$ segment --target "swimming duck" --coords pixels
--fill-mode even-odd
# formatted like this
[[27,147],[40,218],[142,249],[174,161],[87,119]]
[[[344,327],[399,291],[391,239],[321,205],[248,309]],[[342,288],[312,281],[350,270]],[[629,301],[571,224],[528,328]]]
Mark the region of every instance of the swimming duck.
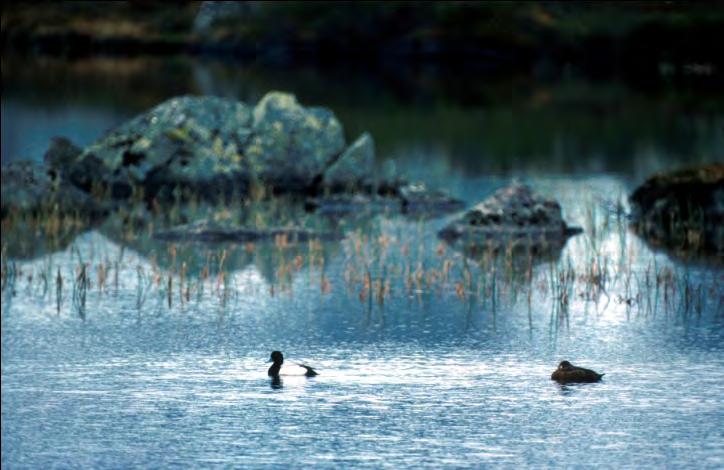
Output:
[[551,376],[551,379],[563,383],[589,383],[598,381],[606,374],[599,374],[592,370],[574,366],[568,361],[562,361]]
[[[268,375],[272,377],[276,377],[280,375],[281,366],[284,362],[283,354],[279,351],[272,351],[269,362],[273,362],[272,366],[268,370]],[[302,374],[308,377],[313,377],[319,374],[311,367],[303,364],[297,364],[298,366],[303,368],[306,371]]]

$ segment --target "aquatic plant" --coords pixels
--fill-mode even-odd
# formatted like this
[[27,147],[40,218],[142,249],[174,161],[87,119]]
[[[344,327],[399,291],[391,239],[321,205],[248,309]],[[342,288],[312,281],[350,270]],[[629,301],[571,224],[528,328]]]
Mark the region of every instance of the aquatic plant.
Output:
[[[615,305],[630,314],[654,315],[665,314],[695,315],[723,302],[716,274],[704,278],[660,260],[659,256],[647,256],[645,264],[639,263],[646,246],[629,235],[626,216],[621,211],[603,210],[595,200],[584,205],[585,233],[562,257],[541,260],[535,251],[520,251],[513,242],[501,247],[484,247],[473,254],[459,252],[431,236],[426,221],[403,221],[382,216],[361,223],[339,218],[331,222],[348,228],[346,239],[336,244],[313,239],[299,245],[282,234],[267,243],[204,245],[182,242],[167,243],[151,238],[154,228],[210,215],[242,223],[252,220],[264,227],[296,220],[304,213],[259,189],[259,201],[229,201],[215,208],[199,200],[179,198],[173,210],[162,210],[153,202],[138,202],[122,210],[100,229],[104,234],[119,235],[116,256],[107,252],[108,246],[72,243],[66,249],[33,262],[12,257],[7,240],[30,225],[46,238],[65,232],[79,222],[73,217],[41,219],[14,215],[3,220],[2,279],[3,298],[15,291],[19,279],[43,299],[55,283],[54,313],[62,316],[66,289],[70,289],[71,307],[77,316],[84,319],[90,303],[111,291],[120,292],[135,285],[135,310],[143,311],[149,294],[158,299],[157,307],[171,311],[214,300],[224,311],[232,303],[249,296],[294,296],[295,279],[305,275],[321,295],[345,295],[358,299],[366,312],[385,309],[390,300],[408,298],[424,304],[438,298],[456,299],[468,316],[478,312],[496,313],[519,304],[527,310],[530,324],[535,311],[549,309],[553,326],[566,325],[571,312],[591,307],[600,313]],[[267,282],[266,290],[251,286],[238,276],[239,271],[252,263]],[[315,228],[328,221],[311,217],[304,221]],[[73,260],[71,266],[58,258],[67,255]],[[72,276],[63,275],[72,268]]]

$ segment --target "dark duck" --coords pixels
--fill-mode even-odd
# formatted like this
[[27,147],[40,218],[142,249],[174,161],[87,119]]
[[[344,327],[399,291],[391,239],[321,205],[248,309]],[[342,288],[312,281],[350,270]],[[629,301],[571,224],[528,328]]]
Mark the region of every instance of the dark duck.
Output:
[[272,351],[270,358],[270,362],[274,362],[273,363],[268,370],[268,375],[272,377],[277,377],[280,375],[303,375],[307,377],[313,377],[319,375],[312,367],[302,364],[297,364],[300,368],[304,369],[304,372],[298,374],[286,367],[282,371],[282,366],[284,362],[283,354],[279,351]]
[[568,361],[562,361],[551,376],[551,379],[561,383],[590,383],[597,382],[606,374],[600,374],[592,370],[580,367],[574,366]]

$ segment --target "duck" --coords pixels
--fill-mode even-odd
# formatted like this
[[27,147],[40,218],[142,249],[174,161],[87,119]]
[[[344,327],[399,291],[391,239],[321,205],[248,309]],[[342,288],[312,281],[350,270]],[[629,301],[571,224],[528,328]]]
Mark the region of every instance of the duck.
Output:
[[[281,373],[281,367],[284,362],[284,358],[281,351],[272,351],[269,362],[273,362],[273,364],[269,367],[268,372],[268,376],[273,377],[278,377]],[[306,371],[302,374],[292,374],[295,375],[303,375],[307,377],[313,377],[319,375],[313,368],[307,365],[301,364],[296,364]],[[285,375],[293,375],[291,374],[282,374]]]
[[559,382],[560,383],[587,383],[598,382],[606,374],[600,374],[592,370],[580,367],[574,366],[568,361],[562,361],[556,370],[551,374],[551,379]]

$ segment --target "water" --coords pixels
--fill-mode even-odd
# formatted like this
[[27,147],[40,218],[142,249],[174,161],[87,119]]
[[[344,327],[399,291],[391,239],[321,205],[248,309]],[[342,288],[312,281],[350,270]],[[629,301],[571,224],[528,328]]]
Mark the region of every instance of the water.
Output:
[[[97,63],[3,65],[3,160],[40,157],[50,135],[65,134],[86,145],[104,129],[176,93],[205,92],[252,99],[275,87],[296,92],[303,104],[327,104],[339,114],[351,137],[368,128],[378,141],[378,164],[395,157],[401,170],[474,204],[515,177],[560,200],[566,220],[586,230],[552,257],[521,267],[478,264],[440,243],[434,235],[451,217],[424,221],[391,216],[349,222],[348,237],[342,243],[295,247],[176,244],[176,254],[141,230],[128,240],[113,219],[45,250],[35,241],[15,256],[8,252],[28,235],[3,231],[3,263],[12,275],[2,294],[2,464],[4,468],[211,467],[417,467],[674,467],[721,468],[724,464],[724,314],[720,269],[704,263],[684,264],[652,249],[626,229],[624,218],[608,209],[651,172],[711,158],[722,143],[722,114],[712,106],[721,96],[670,88],[645,93],[615,81],[490,79],[460,76],[454,84],[434,70],[392,77],[310,69],[275,71],[225,64],[102,59]],[[285,376],[279,388],[265,375],[270,350],[281,349],[289,361],[307,361],[321,373],[316,378]],[[549,375],[562,358],[607,374],[599,384],[560,386]],[[81,264],[87,262],[90,284],[84,305],[75,279]],[[607,275],[602,291],[586,278],[595,259]],[[55,279],[58,270],[65,279],[58,304]],[[570,285],[555,282],[568,272],[576,272]]]

